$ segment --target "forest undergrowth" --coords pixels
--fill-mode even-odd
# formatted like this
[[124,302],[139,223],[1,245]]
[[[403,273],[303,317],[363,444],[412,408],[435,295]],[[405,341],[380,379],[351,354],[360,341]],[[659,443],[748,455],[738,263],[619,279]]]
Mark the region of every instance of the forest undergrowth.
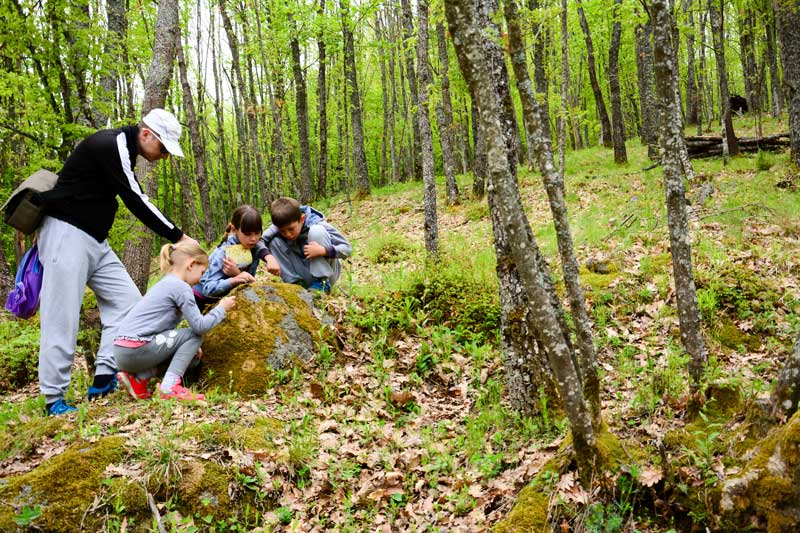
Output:
[[[611,151],[595,148],[569,153],[566,186],[570,216],[601,367],[604,418],[622,444],[611,470],[592,487],[582,487],[568,469],[558,466],[568,444],[566,419],[543,397],[539,417],[527,419],[515,414],[504,401],[503,361],[498,342],[500,318],[489,215],[485,200],[463,199],[460,205],[446,207],[442,189],[439,196],[440,264],[425,264],[421,183],[403,183],[375,190],[369,198],[350,202],[341,196],[317,205],[353,241],[355,253],[345,265],[342,281],[323,305],[336,322],[336,342],[320,345],[318,360],[307,366],[277,371],[260,398],[244,398],[220,389],[207,391],[206,405],[184,405],[168,401],[132,402],[122,391],[92,405],[78,400],[79,412],[73,417],[44,418],[35,379],[37,322],[18,322],[4,315],[0,324],[0,387],[0,528],[127,531],[162,527],[174,531],[468,531],[497,530],[618,531],[687,531],[696,526],[717,528],[713,489],[742,466],[734,459],[748,443],[730,441],[737,427],[750,423],[742,413],[765,396],[800,330],[800,177],[788,170],[786,153],[736,156],[726,167],[717,159],[694,160],[696,179],[687,185],[698,297],[710,358],[704,382],[708,400],[699,418],[689,418],[687,357],[681,345],[673,290],[661,169],[647,170],[646,149],[630,142],[628,166],[615,166]],[[519,183],[532,227],[559,283],[555,236],[546,197],[538,173],[522,170]],[[77,356],[70,398],[84,398],[88,380],[85,360]],[[21,500],[12,492],[70,493],[69,500]],[[754,126],[746,116],[736,122],[741,136]],[[458,177],[462,192],[471,190],[471,175]],[[92,350],[91,335],[84,334],[79,351]],[[514,507],[522,489],[531,505]],[[96,458],[83,465],[80,454]]]

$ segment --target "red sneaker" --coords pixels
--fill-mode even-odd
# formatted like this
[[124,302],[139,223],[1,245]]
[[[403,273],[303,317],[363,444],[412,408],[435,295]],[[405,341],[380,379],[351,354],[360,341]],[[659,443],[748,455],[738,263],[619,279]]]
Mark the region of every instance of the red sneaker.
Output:
[[158,385],[159,397],[162,399],[176,399],[184,401],[200,401],[205,399],[205,395],[198,393],[194,393],[181,385],[180,378],[171,389],[169,393],[164,393],[160,388],[160,384]]
[[147,399],[151,397],[151,394],[147,386],[149,379],[137,379],[135,375],[124,371],[121,371],[116,374],[117,379],[125,388],[130,396],[135,399]]

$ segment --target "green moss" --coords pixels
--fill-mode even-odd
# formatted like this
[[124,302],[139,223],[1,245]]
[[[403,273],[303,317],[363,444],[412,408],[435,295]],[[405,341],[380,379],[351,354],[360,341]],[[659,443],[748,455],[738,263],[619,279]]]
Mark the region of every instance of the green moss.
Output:
[[247,450],[272,450],[276,448],[274,441],[276,437],[282,436],[285,432],[285,424],[282,420],[266,417],[260,417],[255,419],[252,427],[237,426],[232,434],[236,443]]
[[0,505],[0,530],[7,531],[15,530],[14,515],[24,507],[41,506],[42,514],[34,523],[37,527],[51,531],[78,531],[83,519],[84,529],[96,530],[100,516],[94,516],[90,513],[84,517],[85,511],[101,491],[105,468],[110,464],[120,461],[124,455],[124,437],[106,437],[94,443],[81,443],[73,446],[63,453],[47,461],[31,472],[0,480],[0,500],[9,505]]
[[616,268],[610,269],[609,274],[602,274],[591,272],[583,265],[580,270],[580,280],[582,285],[589,288],[594,291],[607,289],[613,281],[619,277],[619,274]]
[[[238,295],[236,306],[228,315],[226,321],[207,334],[203,343],[205,376],[201,383],[207,387],[219,386],[222,390],[248,395],[262,394],[274,373],[268,361],[276,346],[276,340],[287,340],[287,335],[281,324],[287,316],[293,317],[300,329],[308,333],[312,342],[308,349],[313,349],[313,342],[319,339],[320,323],[313,314],[310,306],[298,296],[302,288],[296,285],[280,283],[257,283],[236,289],[233,293]],[[247,296],[243,291],[254,291],[261,300],[256,302]]]
[[723,346],[735,350],[745,347],[749,352],[758,351],[761,347],[761,340],[759,336],[751,335],[740,330],[729,317],[724,317],[716,323],[712,329],[711,336]]
[[179,508],[186,514],[192,515],[196,514],[205,515],[210,514],[220,518],[231,515],[231,502],[228,489],[229,483],[228,472],[220,465],[211,461],[193,461],[185,462],[181,469],[182,477],[177,492],[180,499]]
[[542,489],[538,487],[528,486],[521,491],[514,506],[506,519],[497,524],[493,529],[494,533],[533,533],[549,531],[548,526],[549,496],[543,493]]
[[72,422],[63,417],[49,417],[44,416],[33,418],[23,423],[16,421],[9,421],[4,427],[0,428],[0,460],[16,455],[25,456],[38,447],[46,438],[55,436],[58,432],[73,428]]

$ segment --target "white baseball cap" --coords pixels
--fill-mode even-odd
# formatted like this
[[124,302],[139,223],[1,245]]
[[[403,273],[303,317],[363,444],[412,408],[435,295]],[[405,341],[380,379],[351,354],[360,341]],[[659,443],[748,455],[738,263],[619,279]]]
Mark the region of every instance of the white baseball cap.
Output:
[[185,157],[178,141],[180,137],[182,128],[176,117],[172,113],[160,108],[154,108],[142,119],[143,123],[153,132],[156,137],[164,146],[170,154],[179,157]]

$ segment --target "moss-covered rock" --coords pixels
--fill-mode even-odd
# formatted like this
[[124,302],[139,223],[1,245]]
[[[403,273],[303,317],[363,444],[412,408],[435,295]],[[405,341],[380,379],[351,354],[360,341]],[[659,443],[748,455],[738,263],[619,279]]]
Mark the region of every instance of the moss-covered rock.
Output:
[[315,316],[312,296],[298,285],[259,282],[240,287],[233,293],[236,297],[236,306],[228,315],[226,320],[206,335],[203,346],[204,387],[218,386],[223,390],[248,395],[256,395],[264,392],[274,370],[284,368],[296,360],[309,361],[314,357],[315,343],[319,337],[322,322]]
[[177,492],[180,502],[179,507],[185,515],[201,514],[206,515],[210,514],[221,518],[231,514],[231,500],[229,494],[229,481],[227,471],[220,465],[211,461],[190,460],[182,465],[181,470],[182,475]]
[[493,533],[536,533],[548,531],[548,523],[549,497],[541,487],[528,486],[521,491],[515,504],[507,518],[496,525]]
[[94,443],[78,443],[63,453],[47,461],[31,472],[0,480],[0,499],[3,503],[0,507],[0,531],[14,531],[20,528],[14,518],[26,509],[40,508],[41,514],[31,524],[46,531],[63,531],[98,530],[100,517],[86,511],[103,488],[104,471],[108,465],[120,460],[124,454],[124,437],[105,437]]

